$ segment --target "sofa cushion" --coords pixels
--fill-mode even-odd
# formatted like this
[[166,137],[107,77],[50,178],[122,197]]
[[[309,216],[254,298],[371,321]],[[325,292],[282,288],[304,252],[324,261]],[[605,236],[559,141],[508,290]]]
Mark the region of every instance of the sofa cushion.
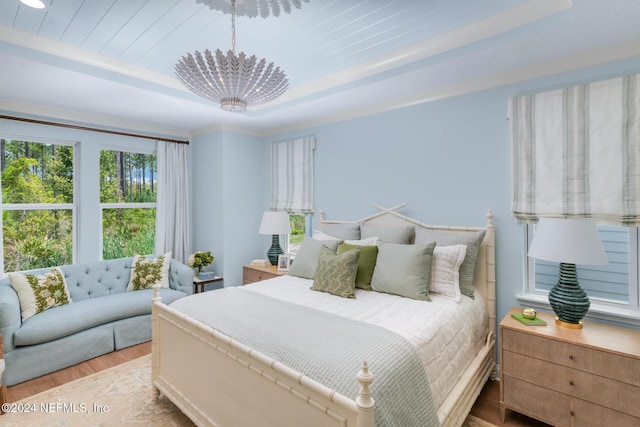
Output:
[[159,283],[164,288],[169,288],[169,271],[172,252],[169,252],[154,259],[136,254],[133,258],[131,269],[130,281],[126,291],[135,291],[145,289],[150,289],[154,284]]
[[[120,293],[86,300],[63,306],[50,309],[33,316],[25,321],[22,325],[14,334],[14,342],[16,346],[34,345],[63,337],[97,326],[121,319],[151,313],[152,289],[133,292]],[[182,292],[163,288],[160,291],[163,302],[168,304],[186,295]]]
[[40,275],[16,273],[10,273],[9,277],[12,287],[16,290],[20,303],[22,322],[36,314],[51,308],[68,304],[72,302],[63,273],[59,268],[53,268],[44,275]]

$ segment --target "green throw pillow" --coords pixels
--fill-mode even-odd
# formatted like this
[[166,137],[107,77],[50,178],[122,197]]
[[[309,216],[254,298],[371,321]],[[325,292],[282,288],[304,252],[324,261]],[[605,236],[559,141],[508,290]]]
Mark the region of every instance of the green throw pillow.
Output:
[[311,289],[317,291],[327,292],[337,296],[348,298],[355,298],[355,281],[360,253],[360,249],[356,248],[338,255],[324,245],[321,249],[318,261],[318,265],[314,281]]
[[36,314],[53,307],[65,305],[72,302],[62,271],[58,268],[54,268],[45,274],[41,275],[14,273],[10,273],[9,277],[11,285],[17,292],[20,305],[22,321],[23,321]]
[[430,301],[429,292],[432,259],[435,246],[435,242],[420,244],[400,244],[380,242],[378,256],[371,283],[373,291],[388,293],[419,300]]
[[353,245],[344,243],[338,246],[337,251],[337,255],[356,248],[361,249],[355,281],[355,287],[371,291],[371,282],[378,254],[378,246],[365,246]]
[[168,276],[172,252],[169,252],[154,259],[145,256],[135,255],[132,262],[130,280],[126,291],[134,291],[151,288],[154,284],[159,283],[164,288],[169,288],[169,282]]

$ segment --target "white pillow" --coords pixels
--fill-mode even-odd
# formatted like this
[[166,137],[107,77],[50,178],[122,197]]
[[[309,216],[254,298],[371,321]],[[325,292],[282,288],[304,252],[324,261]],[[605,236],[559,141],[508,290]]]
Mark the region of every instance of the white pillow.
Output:
[[26,320],[30,317],[38,313],[54,307],[68,304],[72,302],[62,271],[57,267],[52,269],[44,275],[39,275],[16,273],[10,273],[9,277],[11,285],[15,290],[18,295],[20,305],[22,322]]
[[440,295],[458,302],[461,300],[461,294],[459,280],[459,269],[465,258],[466,252],[466,245],[454,245],[450,246],[436,246],[434,250],[434,259],[431,274],[430,292],[436,294]]
[[153,259],[136,254],[133,258],[131,266],[131,270],[130,281],[126,291],[133,291],[151,288],[154,284],[159,283],[164,288],[169,288],[169,271],[172,251]]
[[[348,244],[362,246],[373,246],[378,244],[379,238],[377,237],[369,237],[369,238],[358,240],[344,240],[343,243]],[[329,235],[319,230],[314,230],[312,237],[317,240],[323,241],[336,240],[342,240],[335,237]]]

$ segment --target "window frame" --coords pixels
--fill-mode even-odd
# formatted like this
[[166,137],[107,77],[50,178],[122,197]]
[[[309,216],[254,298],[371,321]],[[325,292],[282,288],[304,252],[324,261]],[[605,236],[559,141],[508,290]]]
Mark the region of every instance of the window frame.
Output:
[[[100,223],[99,244],[99,260],[103,261],[104,248],[103,245],[104,230],[103,225],[104,210],[107,209],[152,209],[156,209],[157,213],[157,196],[156,198],[156,202],[114,203],[110,202],[106,203],[99,202],[99,219]],[[98,151],[100,156],[102,151],[116,151],[137,154],[155,155],[157,160],[157,150],[152,150],[138,149],[129,147],[106,145],[100,145]],[[157,164],[156,162],[156,183],[157,181]],[[100,193],[100,184],[99,182],[98,193]]]
[[[587,317],[606,321],[626,324],[640,327],[640,277],[639,273],[640,265],[640,227],[629,227],[629,303],[624,303],[594,298],[590,298],[591,304]],[[533,237],[533,224],[523,225],[524,241],[524,293],[517,295],[517,299],[521,304],[547,310],[552,310],[548,301],[548,292],[535,288],[535,260],[527,255],[529,245]]]
[[[57,203],[53,204],[33,203],[12,203],[4,204],[0,197],[0,243],[2,246],[0,249],[0,266],[2,277],[6,275],[4,263],[4,240],[2,212],[7,211],[22,211],[57,210],[71,210],[72,226],[71,237],[72,235],[72,264],[77,263],[79,250],[78,245],[79,228],[78,215],[79,198],[78,173],[79,169],[78,164],[80,145],[78,141],[64,140],[31,136],[27,135],[9,134],[2,133],[1,137],[5,139],[26,141],[48,145],[60,145],[71,146],[73,151],[72,170],[73,177],[72,181],[73,185],[73,190],[72,195],[73,199],[73,203]],[[0,192],[1,190],[1,180],[0,182]]]

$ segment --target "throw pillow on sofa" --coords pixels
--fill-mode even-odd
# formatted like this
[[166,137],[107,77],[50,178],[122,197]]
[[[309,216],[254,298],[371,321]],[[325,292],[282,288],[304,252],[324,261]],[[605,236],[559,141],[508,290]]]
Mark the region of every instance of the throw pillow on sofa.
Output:
[[11,285],[17,292],[20,305],[22,321],[38,313],[53,307],[64,305],[72,302],[62,271],[58,268],[54,268],[43,275],[39,275],[16,273],[10,273],[9,277]]
[[164,288],[169,288],[169,270],[172,252],[169,252],[154,259],[136,254],[133,258],[131,268],[131,274],[128,286],[126,291],[133,291],[147,289],[158,283]]

